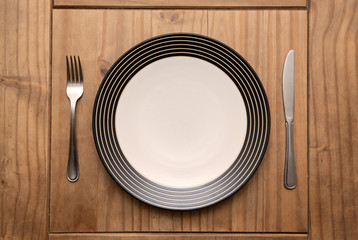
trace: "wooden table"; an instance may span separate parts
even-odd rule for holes
[[[92,0],[54,0],[53,4],[46,0],[21,1],[4,0],[0,5],[2,15],[1,34],[0,129],[0,157],[0,233],[1,239],[165,239],[264,239],[358,239],[358,163],[356,155],[358,147],[357,80],[357,29],[358,23],[357,4],[356,0],[334,1],[312,0],[308,5],[305,0],[284,0],[160,1],[105,0],[100,2]],[[71,198],[70,192],[86,191],[91,188],[90,178],[72,185],[62,181],[67,152],[64,148],[68,133],[67,112],[63,93],[64,83],[64,67],[60,59],[70,50],[96,61],[84,63],[95,67],[84,74],[88,76],[96,75],[78,111],[85,114],[103,74],[118,55],[134,44],[153,35],[178,31],[196,32],[214,37],[234,47],[253,65],[262,79],[273,108],[274,122],[282,112],[281,101],[276,97],[277,81],[269,82],[283,69],[279,64],[288,46],[299,50],[298,59],[299,69],[295,79],[302,79],[297,91],[299,124],[296,128],[298,139],[297,143],[301,187],[291,193],[275,188],[283,172],[275,169],[280,161],[270,147],[266,162],[252,180],[250,185],[232,198],[207,210],[182,213],[159,211],[137,201],[122,191],[112,182],[95,156],[86,152],[86,148],[80,150],[94,160],[94,165],[83,167],[84,175],[96,174],[100,180],[94,195],[84,193],[80,195],[97,197],[104,193],[100,201],[117,198],[113,194],[129,203],[130,209],[123,209],[123,219],[111,216],[111,211],[122,212],[114,206],[110,209],[104,209],[106,205],[98,205],[95,213],[90,209],[94,198],[77,197]],[[257,37],[251,28],[269,32],[266,28],[278,30],[276,35],[261,35],[272,41],[260,40],[241,44],[240,37],[243,33],[253,39]],[[125,32],[103,32],[113,19],[120,19]],[[278,39],[274,37],[287,34],[293,44],[272,49]],[[141,26],[149,22],[150,32],[142,31],[140,35],[129,32],[138,22]],[[82,119],[83,139],[89,147],[91,142],[86,119]],[[263,211],[245,212],[244,204],[262,206]],[[296,203],[292,209],[287,203],[279,207],[268,203],[276,200]],[[274,137],[280,138],[285,128],[273,126]],[[89,44],[95,49],[104,43],[99,56],[96,51],[87,56]],[[225,33],[225,27],[230,30],[239,25],[237,36]],[[70,39],[81,39],[86,42],[82,48]],[[118,34],[128,36],[118,43],[113,41]],[[82,207],[83,214],[79,217],[73,209],[77,206]],[[107,37],[107,41],[93,37],[96,33]],[[261,190],[268,199],[257,196]],[[85,32],[94,31],[89,39]],[[276,171],[273,179],[266,176]],[[114,43],[118,52],[111,52]],[[252,49],[262,49],[260,55]],[[235,211],[244,211],[243,215],[235,214]],[[292,22],[288,29],[284,22]],[[277,145],[281,142],[277,139],[272,144]],[[271,49],[274,53],[268,53],[265,49]],[[268,187],[260,188],[266,182]],[[70,37],[65,39],[67,31]]]

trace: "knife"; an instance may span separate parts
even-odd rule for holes
[[[296,169],[295,165],[293,145],[293,129],[294,107],[294,62],[295,54],[294,50],[290,50],[288,53],[284,64],[282,80],[283,92],[283,97],[285,117],[286,125],[286,150],[285,163],[284,182],[284,186],[288,189],[293,189],[296,187],[297,183]]]

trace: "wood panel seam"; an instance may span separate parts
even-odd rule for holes
[[[307,30],[306,28],[307,34],[307,40],[306,38],[307,43],[307,47],[306,52],[307,56],[307,71],[306,75],[307,79],[307,106],[306,105],[307,111],[307,125],[308,123],[307,130],[307,193],[308,191],[307,198],[307,229],[308,239],[309,237],[310,227],[309,222],[310,224],[310,212],[309,208],[310,204],[309,185],[309,175],[310,177],[309,170],[310,163],[309,154],[310,145],[309,132],[309,113],[310,115],[309,106],[309,101],[310,103],[309,94],[309,90],[310,92],[309,85],[309,80],[310,82],[309,75],[309,15],[310,17],[309,10],[309,6],[310,2],[311,1],[307,0]]]
[[[101,232],[99,231],[97,232],[50,232],[50,234],[55,235],[84,235],[88,234],[95,235],[118,234],[129,235],[143,234],[156,235],[165,235],[169,234],[180,235],[206,235],[210,234],[217,235],[253,235],[251,236],[259,235],[261,236],[264,235],[306,235],[309,233],[307,232],[257,232],[251,231],[247,232],[243,232],[237,231],[239,232],[215,231],[202,231],[204,232],[196,231],[105,231]]]
[[[53,75],[52,66],[53,44],[53,12],[54,0],[52,0],[52,3],[50,7],[50,24],[49,28],[50,28],[49,32],[50,36],[49,49],[49,75],[50,81],[49,85],[50,91],[49,103],[50,101],[49,112],[49,127],[50,125],[49,132],[49,168],[48,166],[49,171],[48,175],[49,179],[48,188],[48,204],[47,225],[48,223],[47,230],[47,239],[50,239],[50,232],[51,210],[51,165],[52,157],[51,153],[52,149],[52,142],[51,144],[52,138],[51,139],[52,131],[52,87]]]
[[[250,7],[214,7],[162,7],[158,6],[154,7],[126,7],[104,6],[69,6],[55,5],[54,4],[53,9],[70,9],[97,10],[194,10],[192,11],[199,10],[308,10],[308,8],[306,7],[270,7],[266,6]]]

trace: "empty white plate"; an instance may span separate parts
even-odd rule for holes
[[[149,39],[135,46],[118,59],[107,73],[98,91],[93,110],[93,130],[94,138],[99,155],[107,171],[120,186],[135,197],[151,205],[168,209],[183,210],[202,208],[221,201],[236,192],[251,178],[263,158],[269,138],[270,122],[269,107],[264,89],[257,75],[247,62],[235,51],[219,41],[201,35],[179,33],[163,35]]]

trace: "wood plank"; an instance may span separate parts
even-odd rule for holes
[[[336,0],[332,1],[314,0],[311,4],[309,31],[310,39],[309,54],[310,61],[309,68],[309,140],[310,208],[310,227],[311,239],[319,240],[342,239],[358,239],[358,113],[357,109],[358,103],[358,76],[357,72],[358,62],[357,40],[358,24],[358,5],[356,0]]]
[[[307,157],[307,18],[307,12],[299,10],[292,11],[286,10],[277,11],[267,10],[258,11],[253,10],[245,11],[209,11],[209,35],[231,46],[245,58],[253,67],[262,81],[268,96],[271,115],[271,133],[269,145],[264,159],[258,171],[249,184],[248,188],[233,197],[235,203],[230,210],[234,219],[233,230],[243,229],[251,231],[304,232],[308,230],[308,218],[307,214],[308,200]],[[290,49],[295,49],[295,109],[294,132],[294,146],[298,180],[297,188],[293,190],[288,190],[283,187],[283,179],[285,155],[285,122],[282,95],[282,73],[283,65],[286,55]],[[247,205],[258,210],[252,212],[244,210]]]
[[[69,7],[83,7],[108,8],[112,7],[117,8],[221,8],[256,7],[298,7],[307,8],[307,0],[184,0],[138,0],[100,0],[102,1],[94,0],[54,0],[54,8]]]
[[[6,0],[0,2],[0,120],[0,239],[47,239],[48,192],[49,131],[49,82],[50,69],[49,65],[50,29],[50,1],[40,0],[28,1],[22,0],[16,1]]]
[[[170,231],[174,229],[181,230],[183,213],[160,210],[140,202],[129,195],[114,182],[104,168],[98,156],[94,143],[92,133],[92,109],[97,90],[106,72],[118,57],[134,45],[152,36],[172,32],[192,32],[206,34],[207,28],[207,11],[177,10],[118,10],[114,11],[106,10],[54,10],[52,103],[51,168],[51,215],[50,228],[51,232],[60,232],[83,231],[87,232],[102,231]],[[77,106],[77,122],[78,150],[81,177],[74,185],[66,180],[66,171],[69,134],[69,102],[65,93],[66,80],[65,54],[80,55],[84,72],[84,93]],[[186,218],[190,219],[191,212]]]
[[[50,234],[49,240],[185,240],[183,239],[192,240],[256,240],[304,240],[308,239],[308,234],[241,234],[235,233],[231,234],[223,233],[218,234],[216,233],[174,233],[176,234],[166,233],[161,234],[155,233],[148,233],[144,234],[140,233],[104,233],[100,234]]]

